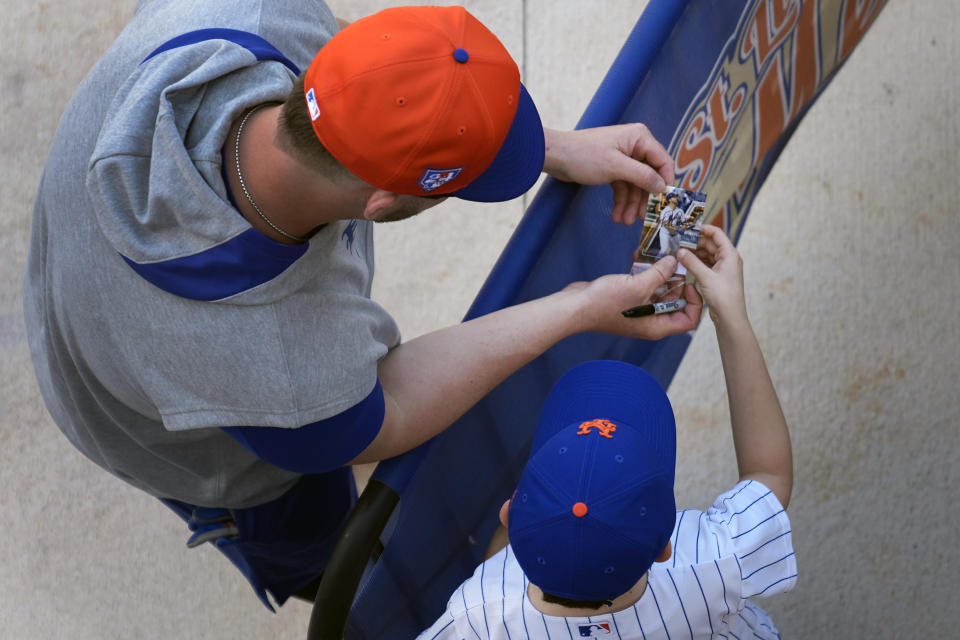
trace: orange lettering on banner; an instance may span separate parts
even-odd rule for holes
[[[703,112],[698,112],[686,130],[676,160],[676,171],[684,175],[682,188],[697,191],[706,179],[708,169],[712,160],[714,145],[707,130],[706,117]]]
[[[783,86],[782,57],[779,50],[775,55],[773,60],[759,81],[755,96],[755,113],[756,131],[754,145],[754,160],[762,158],[779,137],[786,127],[786,115],[789,111]]]
[[[777,49],[792,32],[798,19],[797,0],[761,0],[747,30],[748,37],[744,38],[740,53],[741,60],[745,60],[753,53],[755,60],[755,68],[760,69],[775,49]]]
[[[848,56],[864,34],[883,4],[883,0],[845,0],[841,10],[840,51],[839,60],[843,60]]]
[[[728,42],[712,73],[700,87],[684,118],[675,131],[670,147],[676,161],[676,173],[683,188],[714,193],[714,189],[730,199],[708,213],[713,222],[721,221],[727,232],[735,232],[741,223],[744,210],[758,187],[754,180],[765,157],[815,97],[823,82],[854,48],[887,0],[747,0],[741,10],[737,30]],[[829,59],[824,59],[823,38],[825,34],[837,37],[836,48],[828,47]],[[736,193],[730,194],[729,183],[744,171],[748,172]],[[746,163],[748,151],[752,149],[751,166]]]
[[[807,0],[802,6],[800,18],[794,42],[793,68],[794,78],[791,94],[792,107],[790,111],[791,121],[807,103],[812,99],[816,92],[821,79],[821,56],[818,25],[820,12],[818,0]]]
[[[704,183],[716,149],[722,146],[730,130],[731,124],[745,103],[746,88],[740,86],[730,96],[730,80],[723,75],[719,75],[712,90],[704,112],[703,108],[693,117],[685,132],[676,160],[677,173],[685,175],[681,187],[690,190],[699,190]]]
[[[817,0],[807,0],[801,7],[794,24],[792,54],[789,65],[785,68],[783,64],[784,51],[791,48],[784,47],[776,51],[769,65],[759,81],[755,96],[756,137],[754,143],[754,160],[762,158],[777,140],[792,120],[816,93],[820,80],[819,8]]]
[[[708,117],[711,127],[714,142],[719,145],[726,137],[731,121],[741,108],[744,99],[745,89],[738,89],[728,101],[727,94],[729,87],[729,80],[721,76],[711,95],[707,108]]]

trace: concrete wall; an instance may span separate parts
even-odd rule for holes
[[[956,231],[958,156],[958,5],[950,0],[892,1],[797,131],[757,199],[742,242],[749,310],[792,429],[797,477],[790,511],[801,578],[795,591],[764,602],[786,637],[885,638],[955,636],[953,578],[960,564],[953,542],[958,427],[960,233]],[[241,576],[212,549],[185,550],[185,530],[160,504],[100,471],[69,446],[47,416],[32,377],[21,311],[20,285],[29,231],[31,202],[57,118],[77,83],[129,17],[134,3],[62,1],[58,3],[7,3],[0,60],[0,221],[0,622],[0,636],[25,640],[57,638],[303,638],[310,607],[291,601],[276,617],[265,613]],[[378,227],[378,273],[374,296],[395,313],[407,339],[459,320],[522,213],[523,199],[501,205],[448,204],[418,220]],[[644,2],[469,0],[465,5],[496,32],[524,67],[524,77],[548,125],[563,129],[574,125]],[[706,319],[670,388],[679,422],[678,504],[702,508],[735,479],[725,395],[712,325]],[[391,3],[360,0],[332,5],[345,18],[358,17]]]

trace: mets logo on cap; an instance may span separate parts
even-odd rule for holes
[[[603,623],[595,623],[584,625],[578,625],[579,632],[579,636],[584,638],[599,637],[611,635],[610,624],[605,622]]]

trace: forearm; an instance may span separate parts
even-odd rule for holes
[[[379,364],[378,373],[384,393],[385,415],[382,427],[373,442],[354,462],[366,462],[395,456],[420,444],[445,429],[507,377],[540,355],[556,342],[576,333],[593,331],[651,340],[692,330],[699,320],[702,302],[692,285],[685,288],[686,308],[681,312],[634,318],[625,317],[622,311],[642,303],[676,271],[676,260],[667,256],[639,275],[610,274],[589,282],[577,282],[554,294],[495,312],[468,322],[431,333],[396,347]]]
[[[716,320],[717,335],[727,388],[734,444],[740,479],[750,478],[762,481],[775,493],[783,506],[787,507],[792,489],[792,453],[788,428],[758,342],[744,311],[738,318]]]
[[[567,181],[571,181],[564,168],[564,160],[567,155],[576,151],[567,147],[569,146],[563,132],[550,129],[544,127],[545,147],[544,171],[550,175],[561,180]]]
[[[470,321],[427,334],[395,348],[381,361],[378,372],[384,392],[386,411],[383,428],[375,441],[355,462],[378,460],[409,450],[445,429],[512,373],[540,355],[556,342],[581,330],[580,295],[571,291],[562,291],[547,297],[504,309]]]

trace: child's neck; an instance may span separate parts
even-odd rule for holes
[[[647,584],[647,573],[627,592],[615,598],[610,606],[603,606],[599,609],[585,608],[572,608],[544,601],[542,590],[532,583],[528,583],[527,595],[532,605],[543,614],[558,617],[587,617],[615,613],[633,606],[644,594]]]

